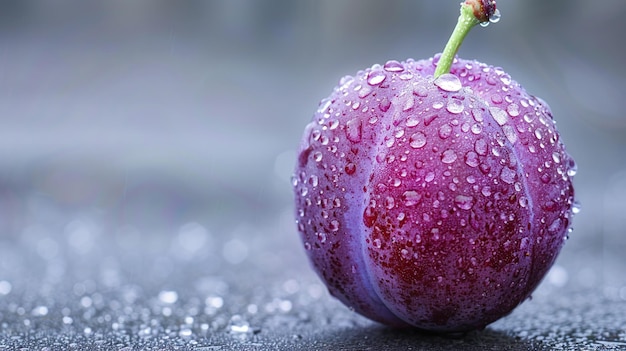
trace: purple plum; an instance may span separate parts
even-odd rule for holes
[[[570,230],[573,213],[576,209],[572,179],[576,171],[575,164],[561,142],[550,109],[544,101],[528,93],[502,69],[479,62],[455,58],[454,51],[425,60],[389,61],[343,78],[328,98],[323,100],[304,133],[293,178],[297,227],[312,265],[333,296],[357,312],[373,320],[396,327],[413,327],[434,332],[462,332],[482,328],[510,312],[531,294],[554,262]],[[495,2],[489,0],[487,8],[488,19],[495,12]],[[445,72],[436,72],[441,65],[446,65]]]

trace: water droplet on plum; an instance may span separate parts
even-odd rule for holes
[[[461,195],[457,195],[454,200],[456,206],[464,210],[468,210],[472,208],[474,204],[474,198],[471,196]]]
[[[463,112],[464,108],[463,102],[458,99],[453,98],[449,99],[447,104],[446,107],[447,111],[453,114],[458,114],[462,112]]]
[[[381,84],[386,78],[387,77],[385,73],[381,71],[370,71],[367,76],[367,83],[372,86],[375,86]]]
[[[384,69],[385,70],[389,72],[400,72],[404,71],[404,66],[399,62],[395,60],[390,60],[386,62],[383,67]]]
[[[351,142],[356,143],[360,142],[362,137],[362,127],[360,119],[356,118],[354,118],[346,123],[346,128],[345,130],[346,136]]]
[[[451,92],[456,92],[462,89],[462,84],[458,77],[450,73],[443,74],[434,80],[434,84],[444,91]]]
[[[508,119],[508,114],[503,110],[497,107],[490,107],[489,110],[495,121],[501,126],[502,126],[507,123]]]
[[[410,136],[410,142],[409,144],[412,148],[417,149],[424,147],[426,143],[426,137],[424,133],[420,132],[417,132]]]
[[[405,191],[402,195],[402,199],[406,207],[407,206],[414,206],[418,204],[422,197],[417,191],[413,190],[407,190],[409,191]]]
[[[441,161],[444,163],[448,164],[452,163],[457,160],[457,155],[455,151],[450,149],[448,149],[442,153]]]

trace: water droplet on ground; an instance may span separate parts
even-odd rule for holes
[[[241,316],[236,314],[234,315],[233,315],[228,323],[227,328],[228,332],[236,334],[241,334],[250,333],[252,330],[249,323]]]
[[[159,292],[158,297],[159,301],[163,303],[170,304],[176,303],[178,299],[178,293],[175,291],[166,290]]]

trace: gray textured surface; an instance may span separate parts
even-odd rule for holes
[[[388,59],[425,58],[439,51],[456,19],[458,3],[354,0],[306,2],[233,0],[197,2],[95,2],[61,1],[52,6],[32,1],[4,1],[0,6],[0,350],[269,350],[273,349],[404,350],[626,350],[626,219],[626,120],[623,113],[624,2],[563,1],[501,2],[502,21],[486,30],[475,30],[461,49],[461,55],[501,66],[528,89],[550,103],[566,146],[580,166],[575,185],[583,210],[575,219],[573,232],[554,268],[530,300],[484,331],[450,338],[388,329],[357,316],[330,297],[308,266],[294,228],[289,178],[299,137],[320,99],[328,94],[340,76]]]

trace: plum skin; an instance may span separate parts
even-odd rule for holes
[[[333,296],[367,318],[395,327],[409,327],[438,332],[460,332],[479,329],[508,314],[531,294],[554,262],[570,229],[574,203],[573,177],[576,166],[560,140],[550,109],[544,101],[529,94],[500,68],[456,58],[451,68],[452,88],[435,83],[432,76],[438,60],[437,56],[428,60],[399,62],[393,61],[358,72],[354,77],[344,77],[329,98],[322,100],[312,120],[305,129],[293,178],[297,227],[310,262]]]

